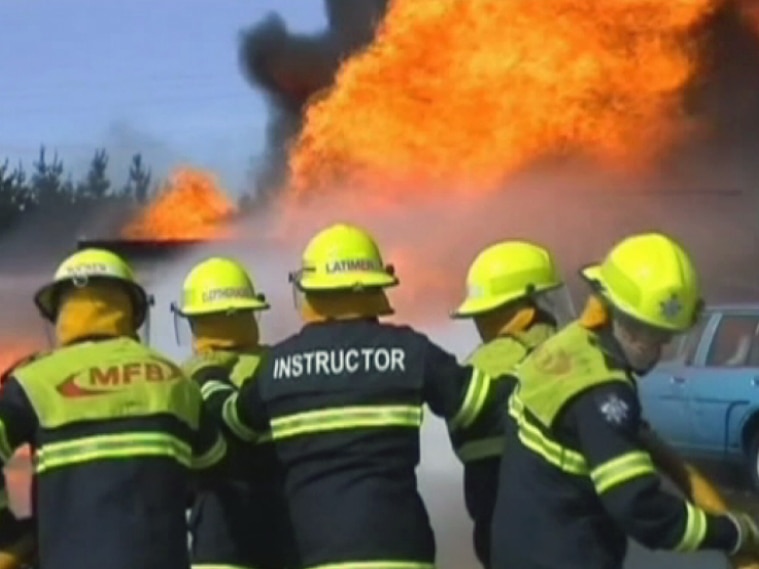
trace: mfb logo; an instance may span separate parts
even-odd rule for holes
[[[176,366],[168,362],[132,362],[104,367],[94,366],[82,371],[69,375],[56,388],[60,395],[69,398],[75,398],[106,394],[121,390],[137,382],[147,382],[152,383],[169,381],[182,378],[182,371]]]

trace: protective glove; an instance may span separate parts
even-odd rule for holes
[[[729,554],[731,557],[738,556],[745,558],[759,559],[759,527],[756,522],[750,515],[743,512],[737,512],[733,511],[726,514],[735,525],[738,531],[738,539],[735,547]]]

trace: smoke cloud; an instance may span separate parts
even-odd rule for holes
[[[264,194],[281,186],[285,180],[287,169],[286,145],[299,132],[306,103],[316,93],[331,86],[341,61],[370,42],[388,4],[388,0],[324,0],[328,26],[322,33],[312,36],[290,33],[280,16],[274,13],[242,33],[239,57],[244,75],[254,87],[262,89],[268,96],[271,110],[267,132],[267,146],[261,167],[255,181],[255,190]]]

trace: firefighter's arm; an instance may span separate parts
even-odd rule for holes
[[[15,378],[9,377],[4,382],[0,394],[0,467],[4,467],[19,447],[26,443],[31,442],[38,425],[36,414],[23,389]],[[0,476],[0,567],[13,567],[12,559],[20,563],[24,558],[32,553],[34,545],[34,524],[32,519],[18,520],[11,510],[4,476]]]
[[[195,371],[192,376],[192,380],[200,386],[201,393],[206,409],[211,416],[221,421],[224,403],[228,397],[236,391],[236,388],[229,378],[228,370],[220,366],[205,366]]]
[[[188,400],[196,407],[198,415],[198,421],[192,446],[192,466],[194,470],[205,471],[211,469],[220,468],[228,457],[226,441],[224,437],[217,418],[212,415],[203,403],[200,387],[193,382],[187,381],[185,386],[188,391]]]
[[[651,455],[640,441],[640,408],[635,392],[628,386],[620,383],[595,388],[581,395],[570,407],[571,421],[575,427],[580,449],[587,460],[591,479],[605,508],[613,519],[632,537],[649,548],[688,551],[703,549],[716,549],[729,552],[735,548],[739,538],[736,526],[727,516],[710,514],[690,502],[666,492],[661,486]]]
[[[504,423],[506,416],[507,401],[517,382],[516,377],[509,375],[498,377],[491,377],[487,394],[477,416],[470,426],[463,428],[457,428],[449,422],[449,433],[452,444],[459,459],[465,466],[485,460],[499,460],[504,446]]]
[[[641,427],[639,437],[642,446],[649,453],[657,471],[668,478],[683,495],[696,502],[696,505],[704,506],[694,499],[690,472],[687,465],[680,457],[675,450],[664,441],[658,435],[645,421],[641,421]]]
[[[428,341],[425,357],[423,396],[433,413],[447,420],[449,431],[452,435],[473,427],[484,416],[484,412],[492,405],[497,405],[499,399],[504,405],[507,398],[506,392],[483,371],[468,365],[460,365],[455,357]]]
[[[222,415],[223,423],[230,433],[241,441],[255,444],[269,439],[270,426],[267,412],[259,391],[259,380],[250,380],[245,382],[239,391],[234,391],[227,396],[223,404]]]

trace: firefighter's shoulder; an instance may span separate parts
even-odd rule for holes
[[[632,433],[638,433],[641,427],[641,408],[635,391],[633,387],[622,382],[611,382],[593,387],[578,397],[579,408],[585,413],[592,413],[609,427],[615,430]]]
[[[472,365],[487,372],[491,376],[496,377],[501,376],[513,370],[514,366],[528,354],[528,348],[516,339],[509,336],[502,336],[480,345],[471,353],[464,360],[468,365]]]
[[[409,325],[397,323],[382,322],[379,325],[383,332],[389,336],[411,345],[415,344],[424,345],[436,345],[425,333]]]
[[[209,352],[211,353],[197,354],[193,355],[184,362],[181,367],[186,376],[192,378],[201,373],[204,373],[210,370],[223,370],[228,373],[232,371],[239,359],[238,355],[228,352]]]
[[[38,350],[20,357],[7,366],[0,376],[0,386],[7,382],[7,380],[20,370],[28,366],[38,362],[52,354],[54,350]]]

